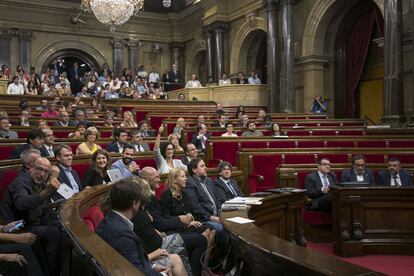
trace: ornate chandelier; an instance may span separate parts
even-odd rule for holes
[[[144,4],[144,0],[81,0],[81,7],[82,11],[88,12],[92,12],[94,14],[98,21],[110,27],[110,31],[115,31],[117,26],[121,25],[127,22],[132,15],[134,15],[143,10]]]

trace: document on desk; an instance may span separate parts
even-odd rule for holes
[[[262,203],[262,197],[236,197],[232,199],[231,199],[225,202],[228,203],[238,204],[242,203],[250,205],[261,205]]]
[[[254,220],[248,219],[241,217],[234,217],[232,218],[227,218],[226,220],[240,224],[244,224],[254,222]]]

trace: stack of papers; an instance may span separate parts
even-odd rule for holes
[[[224,208],[233,207],[241,210],[246,209],[247,205],[260,205],[262,204],[261,199],[262,201],[262,197],[236,197],[223,203],[222,208]]]

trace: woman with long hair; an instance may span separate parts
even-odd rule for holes
[[[161,149],[160,144],[161,135],[164,130],[164,125],[160,125],[158,133],[155,141],[154,148],[154,155],[157,166],[157,169],[160,174],[168,173],[174,168],[179,167],[187,170],[187,167],[183,164],[181,160],[172,158],[174,157],[175,149],[174,145],[170,142],[165,143]]]
[[[96,127],[90,127],[86,129],[84,136],[85,142],[79,144],[76,151],[76,155],[89,154],[93,154],[93,153],[101,148],[97,143],[96,145],[96,141],[99,137],[99,133]]]
[[[121,127],[126,128],[134,128],[138,127],[138,126],[133,117],[133,115],[131,111],[126,111],[123,113],[123,117],[124,119],[122,123],[121,122]]]
[[[111,182],[107,172],[111,167],[112,163],[109,154],[106,150],[102,149],[98,149],[92,154],[90,162],[90,166],[88,169],[82,182],[83,187],[89,186],[93,186]]]
[[[182,153],[184,152],[183,148],[180,146],[180,142],[179,140],[180,138],[178,134],[174,133],[173,133],[168,136],[168,141],[172,143],[173,144],[175,148],[175,152]]]
[[[185,123],[185,119],[181,117],[177,119],[176,124],[176,125],[173,130],[173,133],[175,133],[179,135],[180,138],[181,136],[181,132],[184,128],[186,124]]]

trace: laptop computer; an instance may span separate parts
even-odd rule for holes
[[[107,173],[111,181],[111,182],[115,182],[119,180],[123,179],[123,177],[119,169],[109,169],[111,170],[107,170]]]

